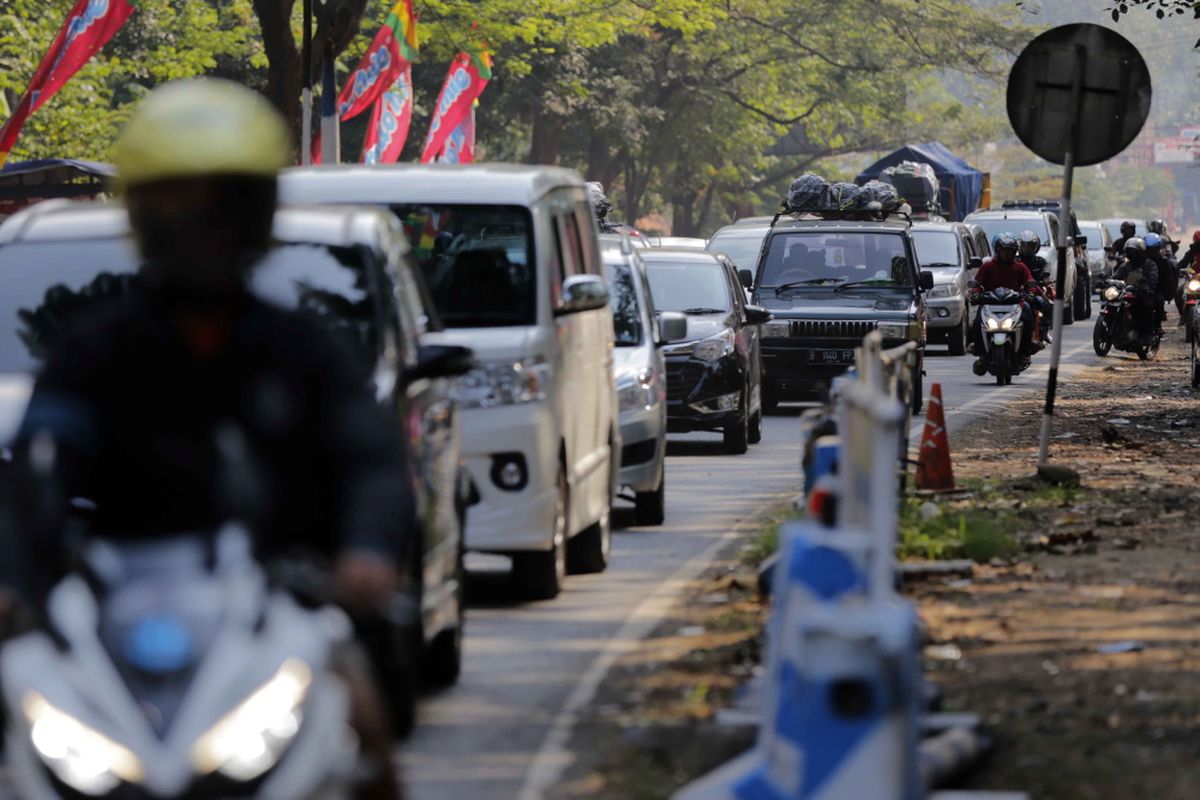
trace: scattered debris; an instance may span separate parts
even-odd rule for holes
[[[1140,652],[1144,650],[1145,646],[1142,642],[1129,640],[1110,643],[1097,647],[1097,652],[1108,655]]]

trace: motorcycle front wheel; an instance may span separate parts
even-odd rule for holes
[[[1197,338],[1193,337],[1191,344],[1191,384],[1192,388],[1196,388],[1200,387],[1200,343],[1197,342]]]
[[[995,358],[996,362],[995,376],[997,386],[1004,386],[1011,382],[1010,370],[1011,368],[1011,357],[1010,348],[1006,346],[997,350]]]
[[[1112,336],[1109,321],[1106,316],[1101,315],[1096,322],[1093,333],[1093,345],[1095,353],[1100,357],[1104,357],[1110,352],[1112,345]]]

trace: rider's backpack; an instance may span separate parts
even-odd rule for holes
[[[1158,288],[1159,294],[1166,298],[1173,298],[1178,288],[1179,278],[1179,273],[1177,265],[1168,259],[1162,259],[1158,264],[1159,283]]]

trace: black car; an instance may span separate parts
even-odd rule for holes
[[[651,248],[641,252],[657,310],[682,312],[688,316],[687,339],[663,347],[667,372],[668,432],[723,431],[725,452],[738,455],[762,439],[762,367],[758,326],[772,319],[769,311],[747,304],[733,264],[725,256],[696,249]]]
[[[463,530],[469,487],[461,473],[458,425],[449,382],[472,367],[471,352],[464,348],[421,344],[421,334],[440,327],[399,222],[389,213],[368,209],[312,209],[280,210],[275,221],[276,246],[256,267],[251,288],[257,296],[278,306],[310,312],[347,337],[372,367],[373,390],[379,401],[394,409],[396,423],[408,441],[423,551],[409,556],[420,612],[408,629],[386,632],[388,656],[375,661],[390,668],[383,685],[392,691],[394,721],[403,729],[412,723],[415,682],[419,670],[432,683],[453,683],[459,675],[464,607]],[[0,420],[9,423],[0,436],[9,437],[27,402],[32,378],[69,315],[136,290],[138,260],[129,237],[126,211],[118,206],[54,202],[39,205],[0,224]],[[420,666],[412,660],[416,642],[423,642],[425,659]]]
[[[869,332],[879,329],[888,348],[910,341],[918,343],[919,355],[914,367],[912,407],[918,412],[922,404],[923,353],[927,337],[924,293],[934,285],[932,273],[920,272],[908,221],[897,220],[799,219],[784,217],[775,222],[764,241],[753,280],[752,301],[773,313],[775,320],[763,326],[763,359],[765,406],[769,411],[781,402],[822,398],[833,379],[854,364],[855,350]],[[752,277],[743,272],[743,282]]]

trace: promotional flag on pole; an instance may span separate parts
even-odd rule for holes
[[[471,112],[474,103],[486,87],[492,75],[492,62],[490,54],[485,50],[475,53],[460,53],[453,61],[435,107],[420,159],[420,163],[429,163],[443,151],[446,141]]]
[[[355,70],[348,78],[338,99],[338,114],[342,122],[351,119],[373,105],[399,78],[407,66],[417,58],[418,50],[417,21],[413,12],[412,0],[399,0],[389,13],[383,25]]]
[[[28,118],[49,99],[114,36],[137,8],[138,0],[77,0],[55,39],[43,58],[24,95],[11,115],[0,130],[0,168],[4,164]]]
[[[469,113],[454,131],[447,138],[441,154],[438,159],[441,162],[455,164],[468,164],[474,162],[475,139],[475,107],[473,106]]]
[[[361,159],[364,164],[394,163],[398,161],[408,137],[413,107],[413,94],[411,76],[411,66],[407,66],[393,86],[376,101],[366,135]]]

